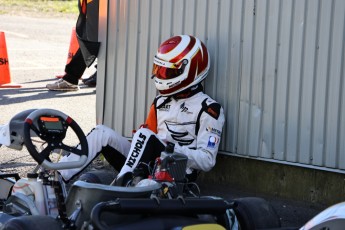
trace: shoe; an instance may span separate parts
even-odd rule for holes
[[[50,90],[57,91],[75,91],[79,90],[79,86],[77,85],[72,84],[62,79],[61,79],[57,81],[56,82],[51,84],[47,84],[46,87],[47,88]]]
[[[87,80],[88,81],[96,77],[96,75],[97,71],[95,71],[92,75],[87,78],[83,78],[82,81],[84,84]]]
[[[83,78],[83,83],[88,86],[90,87],[94,87],[96,86],[97,78],[97,72],[95,72],[92,76],[84,80]]]
[[[82,78],[82,83],[84,83],[89,80],[90,80],[93,75],[89,76],[91,77],[86,78]]]

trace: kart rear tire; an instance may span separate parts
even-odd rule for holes
[[[80,181],[84,181],[86,182],[99,184],[110,185],[111,183],[115,178],[115,172],[111,172],[106,170],[92,170],[81,175],[78,179]]]
[[[48,230],[46,229],[53,230],[59,230],[63,229],[62,227],[62,223],[55,219],[49,216],[19,216],[21,217],[16,217],[11,219],[5,223],[2,229],[3,230]]]
[[[240,229],[245,230],[267,229],[272,228],[281,228],[281,223],[280,219],[272,205],[264,199],[256,197],[247,197],[245,198],[239,198],[234,201],[238,204],[234,209],[237,218],[240,226]]]

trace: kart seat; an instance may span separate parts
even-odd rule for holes
[[[111,200],[115,200],[117,198],[149,198],[154,190],[158,190],[161,186],[159,183],[147,186],[141,187],[127,187],[113,186],[100,184],[90,183],[83,181],[76,181],[72,186],[70,190],[66,199],[66,207],[67,215],[70,216],[76,211],[79,210],[79,216],[76,223],[78,227],[86,220],[90,219],[90,214],[92,209],[97,203]]]

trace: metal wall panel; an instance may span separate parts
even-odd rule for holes
[[[203,40],[210,52],[212,64],[209,76],[205,82],[205,90],[223,105],[227,120],[223,132],[221,149],[222,153],[273,161],[315,167],[343,172],[345,168],[345,96],[343,90],[345,86],[344,75],[345,55],[345,0],[175,0],[100,0],[100,37],[102,44],[99,59],[97,94],[97,117],[99,122],[108,125],[124,135],[129,137],[134,129],[144,122],[149,107],[156,93],[154,85],[150,77],[153,57],[160,43],[173,35],[182,34],[192,34]]]

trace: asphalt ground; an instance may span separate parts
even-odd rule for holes
[[[12,83],[20,83],[22,88],[15,89],[0,89],[0,125],[9,122],[14,115],[27,109],[40,108],[49,108],[59,110],[67,114],[77,122],[86,134],[96,123],[96,113],[95,109],[96,89],[87,87],[80,84],[80,90],[73,92],[60,92],[47,90],[45,86],[57,80],[55,76],[63,74],[68,52],[72,29],[77,18],[58,16],[51,17],[45,16],[39,15],[0,15],[0,30],[5,32],[10,70]],[[283,199],[262,194],[255,194],[248,191],[244,191],[226,186],[200,185],[204,194],[219,196],[229,199],[248,196],[261,196],[272,204],[281,218],[283,227],[301,226],[326,207],[318,205]],[[20,176],[25,176],[26,172],[37,166],[25,149],[18,151],[1,146],[0,151],[0,173],[6,173],[19,172]],[[83,77],[87,77],[94,72],[92,67],[85,72]]]

